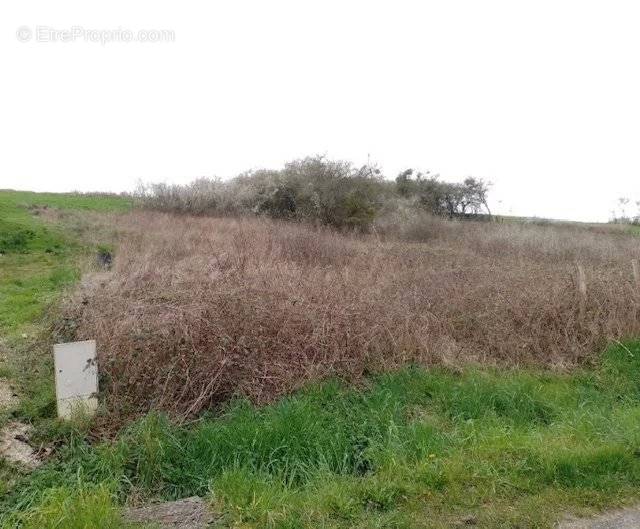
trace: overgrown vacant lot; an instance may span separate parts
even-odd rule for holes
[[[621,228],[457,222],[418,218],[409,223],[379,222],[370,235],[350,235],[290,222],[174,216],[140,211],[110,217],[76,210],[127,210],[128,201],[113,198],[0,193],[0,206],[12,224],[0,231],[12,245],[25,243],[13,234],[29,229],[26,246],[4,251],[0,292],[0,334],[11,360],[1,373],[20,382],[22,399],[16,418],[36,425],[36,439],[54,448],[48,462],[30,475],[0,461],[0,528],[130,529],[120,515],[124,506],[201,494],[216,516],[216,526],[263,529],[504,527],[549,528],[567,513],[584,513],[639,501],[640,478],[640,344],[630,341],[604,348],[611,341],[638,336],[638,295],[630,261],[638,256],[638,239]],[[96,422],[56,423],[50,353],[52,341],[87,337],[98,339],[103,406]],[[113,269],[95,272],[96,251],[114,250]],[[585,270],[588,294],[583,301],[576,285],[576,264]],[[87,273],[76,291],[70,287],[82,268]],[[58,306],[54,300],[67,288],[67,301]]]
[[[633,279],[631,260],[640,256],[638,238],[618,230],[566,226],[536,226],[427,220],[419,233],[422,243],[405,241],[384,234],[351,236],[298,224],[254,219],[202,218],[138,212],[120,217],[116,227],[120,232],[113,271],[88,278],[78,296],[68,306],[69,335],[82,339],[97,338],[104,372],[108,417],[117,421],[154,409],[180,417],[193,416],[239,393],[257,402],[269,401],[313,380],[334,374],[355,381],[366,375],[413,363],[463,366],[472,362],[494,365],[568,367],[590,360],[610,341],[638,335],[640,328],[638,313],[640,293]],[[576,264],[586,270],[587,294],[583,301],[576,283]]]

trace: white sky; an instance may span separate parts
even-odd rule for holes
[[[287,160],[317,152],[363,164],[369,155],[390,177],[408,166],[440,173],[445,180],[479,176],[494,182],[491,202],[497,212],[590,220],[606,220],[620,195],[640,201],[640,2],[606,0],[404,1],[188,1],[3,1],[0,7],[0,187],[37,190],[132,190],[136,180],[186,182],[200,176],[230,176],[248,168],[280,166]],[[80,35],[70,42],[48,42],[36,39],[37,26],[66,30],[174,30],[175,42],[89,42]],[[25,25],[32,33],[29,42],[18,41],[17,30]]]

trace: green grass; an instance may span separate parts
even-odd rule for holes
[[[20,521],[20,527],[24,529],[91,529],[95,528],[112,529],[123,529],[127,526],[122,522],[120,510],[114,506],[112,493],[107,486],[86,486],[81,485],[71,488],[62,487],[49,489],[43,497],[41,503],[27,514]]]
[[[21,192],[17,191],[0,191],[0,293],[0,334],[6,337],[14,336],[37,321],[53,297],[78,277],[75,259],[82,248],[80,244],[65,231],[64,227],[45,222],[35,215],[36,208],[54,208],[59,210],[102,211],[123,211],[130,207],[130,200],[121,197]]]
[[[208,497],[213,509],[222,514],[221,527],[290,528],[392,527],[397,528],[448,527],[469,518],[482,527],[549,527],[566,512],[585,512],[618,505],[640,498],[640,343],[610,348],[597,368],[564,375],[545,372],[468,369],[460,374],[441,369],[412,368],[374,378],[366,388],[354,389],[332,380],[260,409],[242,401],[231,402],[221,415],[206,417],[191,426],[176,426],[162,416],[151,414],[127,428],[116,440],[90,446],[79,431],[68,433],[68,443],[54,461],[14,488],[1,505],[4,528],[23,520],[38,520],[39,527],[58,527],[69,513],[93,501],[113,513],[128,496],[173,499],[196,494]],[[120,527],[95,523],[76,527]]]

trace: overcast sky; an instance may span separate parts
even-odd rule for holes
[[[3,1],[0,7],[1,78],[0,89],[0,188],[61,191],[72,190],[131,190],[137,180],[187,182],[202,175],[228,177],[248,168],[278,167],[290,159],[318,153],[363,164],[370,157],[391,178],[407,166],[439,173],[444,180],[478,176],[493,182],[491,204],[498,213],[606,221],[619,196],[640,200],[640,5],[637,1],[538,0],[534,1],[317,1],[138,1],[18,1]]]

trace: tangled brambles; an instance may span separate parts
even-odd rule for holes
[[[190,417],[238,393],[262,403],[296,388],[307,381],[334,375],[356,380],[368,373],[413,362],[459,364],[475,362],[569,366],[584,360],[607,341],[640,332],[640,297],[632,278],[631,260],[640,254],[637,238],[619,231],[560,226],[539,226],[430,220],[428,243],[399,241],[392,225],[373,235],[346,235],[305,225],[260,219],[220,219],[137,212],[118,219],[120,235],[112,270],[87,279],[67,313],[77,324],[77,339],[97,339],[109,417],[117,421],[155,408],[179,417]],[[585,299],[575,285],[576,262],[583,264],[588,287]]]

